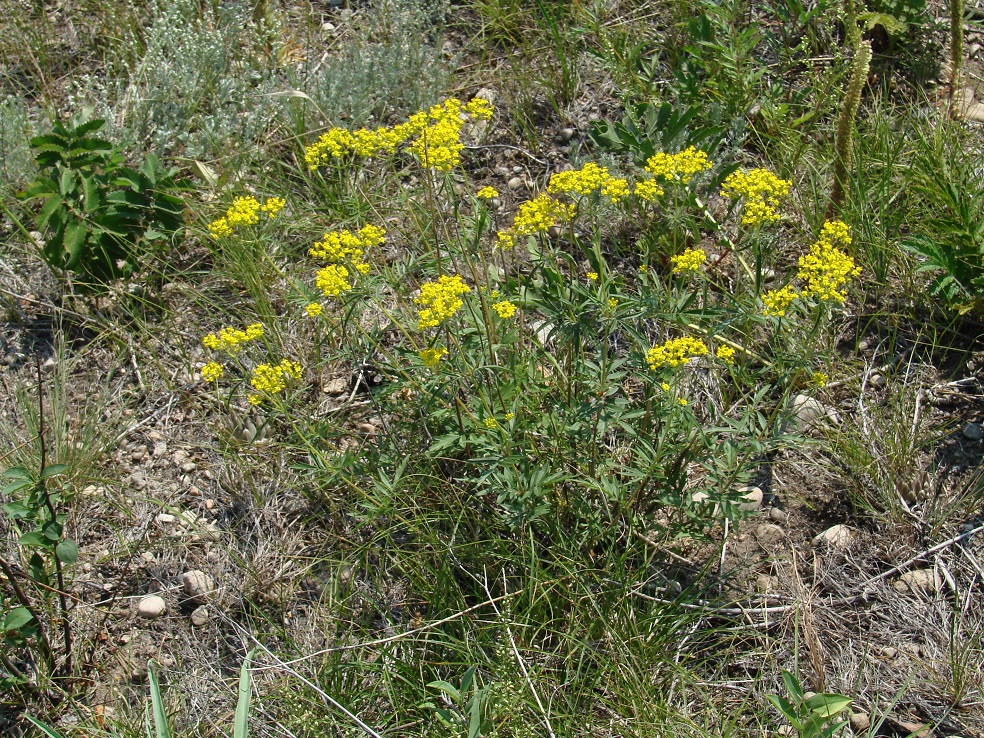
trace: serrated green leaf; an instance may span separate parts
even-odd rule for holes
[[[19,630],[35,619],[33,615],[26,607],[16,607],[5,614],[0,629],[6,632]]]

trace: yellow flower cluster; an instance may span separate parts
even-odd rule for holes
[[[460,132],[466,117],[484,121],[490,119],[494,110],[490,102],[477,97],[465,104],[454,97],[425,111],[414,114],[406,122],[393,127],[381,127],[374,130],[360,129],[353,132],[338,128],[332,128],[320,137],[316,143],[306,149],[305,161],[312,170],[334,158],[340,158],[350,154],[363,157],[392,153],[407,141],[411,142],[410,149],[425,167],[448,171],[458,164],[463,146],[460,142]]]
[[[716,354],[717,358],[726,364],[733,365],[735,362],[736,351],[731,346],[723,345],[717,348]]]
[[[209,382],[219,380],[224,374],[224,367],[220,364],[211,360],[201,367],[201,376],[203,380]]]
[[[368,248],[382,244],[386,233],[384,228],[369,224],[360,229],[356,235],[348,230],[326,233],[322,241],[318,242],[309,250],[309,254],[313,257],[336,263],[348,261],[357,264],[361,263],[362,256]]]
[[[608,173],[608,169],[593,163],[587,163],[580,170],[561,172],[551,175],[547,191],[552,194],[562,193],[569,195],[574,194],[584,196],[600,191],[602,195],[614,203],[628,195],[629,187],[627,180],[613,177]]]
[[[811,383],[818,387],[825,387],[829,380],[829,376],[825,373],[817,371],[812,373],[811,379]]]
[[[305,306],[304,310],[308,316],[313,318],[319,316],[323,314],[323,307],[320,303],[312,302]]]
[[[260,338],[265,334],[262,324],[256,323],[248,326],[244,331],[230,327],[222,328],[219,332],[206,335],[202,338],[202,343],[207,349],[224,351],[232,356],[238,354],[244,343]]]
[[[784,317],[788,308],[799,296],[791,285],[768,291],[762,295],[763,309],[763,315],[767,316]]]
[[[486,428],[490,430],[493,430],[497,428],[499,424],[495,417],[489,417],[485,418],[483,422]]]
[[[507,300],[497,302],[492,305],[493,310],[497,313],[500,319],[508,319],[513,317],[517,311],[517,306],[513,303]]]
[[[799,267],[798,277],[806,282],[802,291],[804,296],[811,296],[821,300],[831,300],[842,303],[846,300],[846,294],[842,289],[851,278],[860,274],[860,269],[849,255],[837,248],[838,244],[846,246],[852,243],[848,226],[840,221],[829,221],[824,224],[820,237],[807,254],[798,259]]]
[[[470,288],[466,285],[460,276],[453,276],[443,275],[438,280],[424,283],[421,287],[420,294],[414,301],[421,306],[418,316],[418,329],[424,329],[438,326],[453,316],[455,312],[463,306],[461,296],[470,292]]]
[[[654,371],[665,366],[673,368],[679,367],[689,362],[692,358],[705,355],[709,352],[706,345],[702,340],[689,337],[682,337],[668,340],[661,345],[652,348],[647,352],[646,361],[650,368]]]
[[[285,389],[288,381],[301,379],[302,371],[299,363],[284,359],[279,365],[261,364],[255,367],[252,373],[251,386],[258,391],[269,394],[275,394]],[[257,404],[258,400],[254,401],[253,396],[249,398],[253,404]]]
[[[435,367],[448,352],[448,350],[444,348],[426,348],[419,351],[419,356],[425,367],[431,368]]]
[[[696,272],[707,259],[707,253],[702,249],[698,249],[688,248],[682,253],[676,256],[671,257],[671,262],[673,266],[672,271],[675,275],[686,272]]]
[[[764,223],[778,221],[780,216],[777,210],[781,198],[787,196],[791,187],[791,181],[781,179],[766,169],[758,168],[747,172],[735,171],[726,178],[721,187],[722,195],[731,199],[746,198],[742,214],[742,225],[753,226]]]
[[[343,266],[336,264],[329,264],[317,272],[315,278],[315,286],[327,297],[336,297],[344,291],[348,291],[352,289],[352,285],[349,279],[349,271]]]
[[[275,217],[285,205],[285,200],[277,197],[268,199],[262,206],[256,198],[251,196],[235,198],[224,216],[209,224],[210,235],[214,238],[222,238],[231,236],[237,227],[256,225],[259,221],[259,213],[263,212],[271,219]]]
[[[656,179],[650,179],[637,182],[634,187],[634,194],[639,198],[646,201],[653,202],[658,198],[664,195],[665,191]]]
[[[664,152],[658,152],[648,159],[645,169],[656,177],[664,180],[687,184],[696,174],[710,169],[713,165],[704,151],[696,150],[693,146],[686,149],[676,154],[668,154]]]
[[[493,187],[489,186],[486,186],[479,189],[476,193],[476,197],[483,199],[490,200],[499,196],[500,193]]]
[[[518,238],[545,232],[559,223],[573,219],[577,211],[573,204],[565,204],[551,198],[547,194],[542,194],[537,197],[522,204],[519,208],[512,227],[497,234],[498,246],[503,249],[513,248]]]

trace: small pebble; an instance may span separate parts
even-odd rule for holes
[[[764,497],[763,491],[758,487],[745,487],[738,490],[742,494],[741,498],[742,502],[739,503],[739,508],[744,511],[752,512],[757,511],[761,508]]]
[[[206,604],[209,596],[214,587],[213,581],[209,575],[202,571],[198,570],[191,570],[186,572],[182,576],[182,583],[184,591],[189,600],[200,605]]]
[[[140,617],[148,619],[155,619],[161,615],[166,611],[166,604],[163,598],[155,595],[142,598],[138,605],[137,612]]]
[[[193,625],[197,627],[200,627],[204,625],[208,622],[208,609],[204,606],[198,606],[191,614],[190,618]]]
[[[173,525],[176,519],[174,515],[165,513],[161,513],[156,516],[155,520],[158,524],[163,525]]]
[[[779,508],[774,507],[769,510],[769,518],[773,521],[779,523],[784,523],[788,518],[787,513],[783,510]]]
[[[518,177],[513,177],[508,181],[507,185],[510,190],[518,190],[524,186],[524,182],[522,178]]]
[[[850,723],[852,728],[856,733],[866,731],[870,725],[870,717],[867,713],[861,712],[852,712],[850,715]]]
[[[785,531],[778,525],[771,523],[763,523],[756,527],[755,532],[755,536],[761,545],[773,545],[781,541],[785,536]]]
[[[973,441],[979,441],[984,439],[984,427],[979,423],[967,423],[962,430],[964,437]]]
[[[854,535],[850,528],[845,525],[839,524],[831,527],[816,536],[813,540],[813,545],[818,546],[825,543],[834,548],[841,549],[847,548],[853,540]]]

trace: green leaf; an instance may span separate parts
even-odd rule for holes
[[[849,707],[853,700],[851,698],[838,694],[817,694],[805,701],[805,707],[814,713],[825,718],[829,718],[838,715]]]
[[[4,487],[1,494],[5,496],[13,494],[21,489],[32,485],[32,480],[19,480],[10,483]]]
[[[33,615],[26,607],[17,607],[6,613],[0,626],[4,632],[19,630],[35,619]]]
[[[54,476],[63,474],[69,467],[65,464],[53,464],[45,467],[42,471],[40,477],[42,479],[46,479]]]
[[[72,133],[73,136],[77,138],[81,138],[89,133],[100,129],[105,123],[105,119],[94,119],[81,124],[76,127]]]
[[[88,231],[87,225],[84,221],[74,220],[65,228],[64,243],[64,247],[68,254],[65,266],[70,269],[74,269],[80,261],[83,246],[85,242]]]
[[[76,543],[69,539],[65,539],[57,544],[55,551],[58,558],[63,564],[71,564],[75,563],[78,557],[78,547]]]
[[[31,531],[21,535],[18,539],[18,544],[24,546],[32,546],[30,545],[42,546],[49,545],[49,541],[42,533],[35,531]]]
[[[452,698],[456,702],[460,702],[461,695],[458,689],[448,682],[441,680],[437,680],[427,684],[427,687],[437,689],[443,692]]]
[[[251,681],[249,669],[256,649],[248,653],[242,665],[240,674],[237,705],[235,714],[233,738],[248,738],[248,718],[251,696]]]
[[[21,480],[32,480],[32,477],[29,471],[23,467],[13,467],[4,471],[3,475],[10,479]]]
[[[471,703],[468,738],[478,738],[482,728],[481,713],[481,703],[477,696],[472,698]]]
[[[151,658],[148,663],[148,673],[150,685],[153,718],[156,738],[170,738],[170,733],[166,714],[163,703],[157,672],[157,662]]]
[[[791,673],[783,669],[782,673],[782,677],[785,687],[795,703],[799,704],[803,698],[803,691],[797,678]]]
[[[30,516],[32,509],[22,502],[16,501],[4,505],[2,509],[7,516],[14,520],[21,519]],[[15,483],[16,484],[24,484],[23,482]]]

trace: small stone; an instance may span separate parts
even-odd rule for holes
[[[755,532],[755,536],[759,543],[763,545],[773,545],[781,541],[786,536],[785,532],[780,526],[770,523],[763,523],[756,527]]]
[[[852,712],[849,717],[850,723],[853,730],[857,733],[866,731],[870,725],[870,717],[867,713],[861,712]]]
[[[808,395],[800,394],[795,397],[790,406],[791,416],[787,424],[789,430],[803,432],[820,427],[824,421],[829,421],[835,424],[839,424],[839,418],[834,410],[824,405]]]
[[[184,591],[189,600],[200,605],[206,604],[209,596],[214,587],[213,581],[209,575],[202,571],[198,570],[191,570],[186,572],[182,576],[182,583]]]
[[[194,461],[189,461],[182,464],[180,470],[184,473],[189,473],[193,472],[197,469],[197,465]]]
[[[331,396],[338,396],[343,394],[349,389],[349,381],[344,378],[336,378],[326,383],[323,388],[323,392]]]
[[[207,606],[198,606],[191,614],[190,618],[193,625],[197,627],[203,626],[207,623],[209,618]]]
[[[908,654],[917,658],[921,656],[922,652],[920,644],[911,642],[901,644],[900,650]]]
[[[522,178],[517,176],[512,178],[508,181],[507,186],[510,190],[517,190],[523,187],[525,183]]]
[[[784,523],[787,521],[788,517],[787,513],[783,510],[779,508],[774,507],[769,509],[769,518],[773,521],[779,523]]]
[[[173,525],[176,519],[174,515],[165,513],[161,513],[155,517],[155,521],[162,526]]]
[[[141,552],[141,559],[146,563],[150,563],[154,561],[155,557],[154,553],[149,551]]]
[[[912,738],[931,738],[934,734],[928,725],[920,723],[897,721],[897,725],[903,730],[906,735],[914,736]]]
[[[937,592],[942,588],[942,580],[935,570],[931,569],[918,569],[908,571],[902,574],[893,586],[897,591],[904,592],[908,590],[914,594],[929,594]]]
[[[129,479],[130,483],[135,489],[140,490],[147,486],[146,476],[139,472],[133,472]]]
[[[154,444],[152,454],[154,458],[160,458],[166,455],[167,451],[167,443],[163,441],[159,441]]]
[[[172,455],[172,460],[175,465],[179,466],[190,458],[190,454],[186,450],[182,449],[177,449]]]
[[[214,509],[215,505],[216,505],[215,500],[211,499],[206,499],[204,503],[206,510],[210,510]]]
[[[756,590],[761,593],[765,593],[775,589],[776,588],[777,578],[764,574],[760,574],[756,579]]]
[[[575,129],[571,128],[563,128],[559,133],[557,137],[558,143],[566,143],[572,140],[576,133]]]
[[[374,436],[377,432],[376,426],[370,423],[358,423],[357,426],[358,430],[367,435]]]
[[[854,535],[850,528],[845,525],[839,524],[831,527],[816,536],[813,540],[813,545],[818,546],[825,543],[830,546],[837,549],[843,549],[848,547],[853,541]]]
[[[739,508],[743,511],[752,512],[757,511],[761,508],[764,497],[763,491],[758,487],[744,487],[737,490],[741,495],[742,502],[739,503]]]
[[[969,440],[978,441],[984,439],[984,427],[979,423],[974,422],[965,424],[962,430],[963,436]]]
[[[797,734],[797,732],[793,726],[789,725],[783,725],[779,727],[778,732],[781,735],[785,738],[791,738]]]
[[[142,598],[138,605],[137,612],[140,617],[148,619],[155,619],[161,615],[166,611],[166,602],[159,596],[153,595]]]
[[[131,451],[131,460],[136,463],[138,463],[142,461],[146,458],[148,449],[146,445],[139,445]]]

